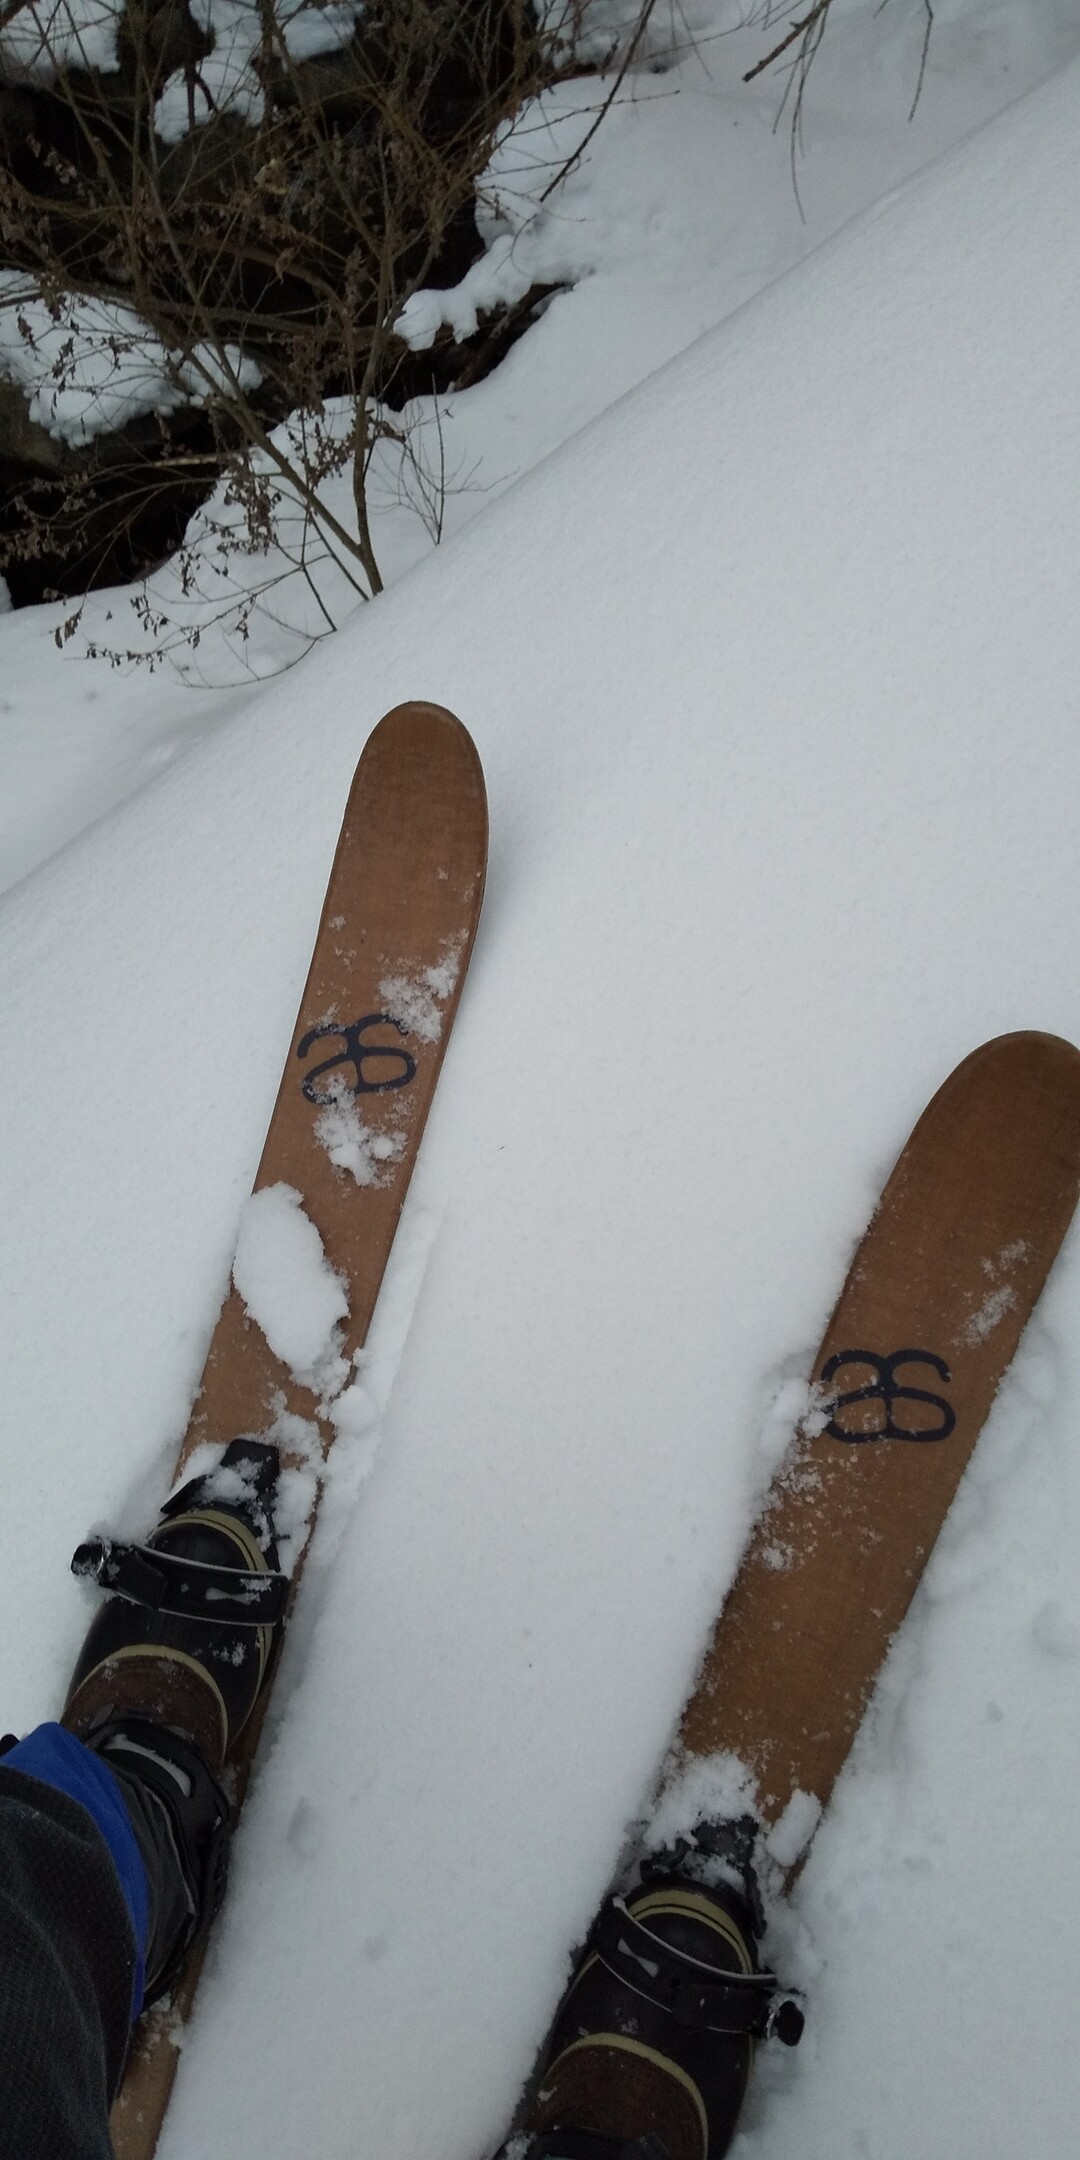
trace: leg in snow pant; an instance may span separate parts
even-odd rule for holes
[[[148,1897],[145,1866],[115,1778],[79,1740],[57,1726],[43,1726],[0,1757],[0,2151],[16,2160],[114,2160],[107,2115],[123,2070],[132,2020],[141,2000]]]

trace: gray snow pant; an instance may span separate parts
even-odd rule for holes
[[[136,1948],[131,1920],[105,1839],[86,1810],[65,1794],[0,1762],[0,2155],[3,2160],[115,2160],[107,2114],[122,2073],[129,2037]]]

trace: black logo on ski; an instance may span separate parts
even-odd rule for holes
[[[355,1097],[366,1093],[379,1094],[407,1086],[415,1076],[416,1062],[409,1052],[396,1046],[365,1041],[365,1030],[378,1026],[394,1028],[402,1037],[409,1033],[404,1023],[387,1013],[371,1013],[350,1024],[327,1022],[310,1029],[297,1046],[297,1058],[305,1059],[313,1046],[320,1039],[338,1037],[346,1046],[307,1072],[302,1081],[302,1093],[312,1103],[319,1106],[332,1105],[344,1091]],[[376,1060],[383,1068],[389,1060],[395,1069],[379,1078],[369,1078],[367,1069]],[[321,1090],[317,1084],[321,1077],[332,1073],[339,1074],[331,1087]],[[352,1067],[351,1078],[339,1069]]]
[[[917,1349],[903,1349],[885,1355],[857,1348],[836,1353],[827,1360],[819,1379],[824,1387],[847,1365],[869,1367],[876,1376],[872,1381],[831,1397],[832,1416],[824,1429],[834,1439],[854,1443],[899,1439],[914,1442],[944,1441],[953,1431],[957,1420],[950,1404],[942,1395],[897,1379],[897,1369],[904,1366],[928,1366],[947,1384],[952,1376],[946,1362],[934,1353]],[[838,1414],[850,1405],[873,1400],[881,1402],[885,1416],[885,1423],[874,1431],[849,1430],[838,1422]],[[940,1413],[940,1422],[932,1427],[914,1428],[897,1422],[893,1412],[898,1402],[917,1402],[931,1405]]]

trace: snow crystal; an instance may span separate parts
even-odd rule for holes
[[[780,1868],[787,1870],[794,1866],[810,1843],[822,1814],[822,1805],[815,1795],[796,1789],[778,1820],[768,1832],[765,1840],[768,1853]]]
[[[400,1160],[404,1147],[404,1134],[371,1128],[365,1123],[355,1099],[344,1084],[331,1082],[328,1088],[334,1099],[320,1113],[315,1126],[316,1137],[336,1167],[349,1172],[359,1186],[370,1187],[385,1182],[385,1166]]]
[[[789,1568],[794,1556],[792,1547],[775,1539],[767,1546],[760,1549],[759,1556],[762,1564],[768,1569],[775,1572],[782,1572]]]
[[[746,1764],[728,1750],[703,1757],[677,1753],[664,1776],[660,1796],[644,1838],[645,1850],[656,1851],[670,1847],[680,1839],[692,1837],[696,1825],[702,1822],[718,1823],[757,1813],[755,1781]]]
[[[399,1021],[422,1041],[433,1043],[438,1041],[442,1033],[443,1015],[440,1008],[452,994],[457,982],[464,937],[448,944],[440,963],[426,968],[414,976],[400,974],[383,978],[379,985],[379,995],[390,1018]]]
[[[974,1347],[985,1341],[1009,1311],[1016,1308],[1018,1301],[1016,1291],[1006,1283],[990,1292],[978,1309],[968,1319],[960,1331],[957,1339],[966,1346]]]
[[[281,1183],[253,1193],[242,1213],[232,1277],[251,1317],[256,1321],[275,1355],[289,1367],[297,1381],[308,1381],[333,1353],[337,1323],[347,1316],[349,1308],[344,1282],[327,1261],[317,1229],[304,1212],[299,1191]]]
[[[981,1263],[982,1272],[997,1286],[986,1295],[979,1308],[968,1318],[958,1333],[957,1342],[968,1347],[976,1347],[987,1339],[1009,1311],[1015,1309],[1018,1301],[1015,1289],[1007,1282],[999,1282],[998,1278],[1024,1260],[1029,1250],[1026,1240],[1018,1239],[1005,1246],[994,1257],[984,1257]]]

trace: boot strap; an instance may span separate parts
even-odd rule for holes
[[[781,1990],[774,1972],[724,1972],[687,1954],[656,1935],[631,1914],[623,1898],[614,1896],[604,1905],[590,1941],[590,1948],[616,1978],[667,2012],[682,2026],[759,2039],[777,2038],[792,2047],[803,2033],[804,2015],[794,1998]]]
[[[104,1589],[156,1612],[214,1624],[255,1628],[275,1624],[284,1618],[290,1578],[273,1570],[256,1572],[192,1560],[162,1549],[115,1542],[106,1537],[94,1537],[78,1547],[70,1565],[74,1575],[92,1579]]]

